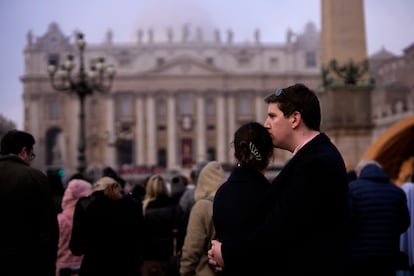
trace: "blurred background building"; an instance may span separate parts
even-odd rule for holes
[[[85,65],[89,66],[99,57],[104,56],[107,64],[112,64],[116,69],[117,73],[111,90],[107,94],[96,93],[86,98],[86,150],[87,172],[99,171],[106,166],[111,166],[126,174],[154,171],[177,170],[190,167],[195,163],[205,160],[217,160],[222,163],[232,165],[234,161],[231,142],[234,131],[242,124],[249,121],[265,121],[267,106],[262,99],[277,88],[301,82],[318,92],[322,98],[329,94],[321,91],[321,68],[324,62],[321,44],[329,45],[311,21],[298,34],[287,29],[284,43],[262,43],[259,29],[254,32],[250,42],[235,42],[233,31],[207,30],[190,25],[168,29],[162,34],[151,29],[137,30],[135,43],[114,43],[112,31],[108,31],[104,42],[100,44],[87,44],[85,51]],[[366,75],[375,79],[375,84],[364,90],[364,100],[360,101],[350,89],[344,97],[329,99],[336,104],[325,116],[334,119],[333,113],[354,118],[348,120],[323,122],[322,131],[326,130],[341,151],[348,166],[352,168],[362,156],[378,158],[389,164],[391,177],[396,178],[403,163],[414,155],[414,147],[408,146],[414,141],[413,134],[414,44],[407,46],[402,56],[395,56],[384,49],[368,58],[370,67]],[[25,72],[21,78],[24,88],[24,129],[32,133],[37,139],[37,156],[34,165],[44,170],[64,168],[68,175],[76,171],[79,124],[78,116],[79,110],[78,97],[53,90],[51,86],[46,66],[51,62],[59,66],[64,62],[67,54],[77,55],[74,35],[62,33],[57,22],[52,22],[44,34],[34,35],[29,31],[24,52]],[[281,167],[291,155],[287,152],[277,151],[272,167]],[[380,153],[396,153],[396,149],[392,147],[388,149],[389,141],[396,141],[399,155],[394,154],[393,158]],[[365,30],[355,29],[354,34],[365,44]],[[363,13],[357,13],[357,24],[363,22]],[[357,9],[362,1],[347,3]],[[402,121],[403,125],[393,131],[393,126]],[[327,113],[325,100],[323,108]]]
[[[98,56],[104,56],[107,64],[113,64],[117,71],[112,89],[106,94],[96,93],[86,99],[86,157],[89,171],[108,165],[118,168],[151,167],[170,169],[190,168],[195,163],[205,160],[217,160],[222,163],[233,163],[234,158],[231,147],[232,136],[240,125],[249,121],[265,121],[266,107],[263,98],[275,89],[275,85],[286,86],[300,81],[316,88],[319,78],[320,32],[310,22],[301,34],[294,34],[288,30],[285,44],[261,44],[259,30],[253,34],[255,39],[253,43],[233,43],[231,30],[223,35],[217,31],[213,39],[205,40],[201,30],[191,33],[184,29],[178,37],[172,30],[166,33],[167,42],[153,41],[153,34],[140,32],[135,44],[116,44],[111,40],[112,34],[108,32],[106,42],[99,45],[87,45],[85,52],[85,63],[90,65]],[[61,32],[57,23],[51,23],[46,33],[33,40],[29,35],[25,52],[26,71],[23,77],[25,110],[24,128],[34,134],[39,139],[37,164],[46,169],[63,166],[69,170],[76,168],[76,160],[78,132],[78,97],[57,92],[51,87],[46,67],[49,62],[60,65],[64,62],[68,53],[76,55],[76,48],[69,37]],[[275,165],[282,165],[287,158],[280,152],[276,158]]]

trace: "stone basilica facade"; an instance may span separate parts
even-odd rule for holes
[[[326,93],[320,92],[322,59],[321,34],[312,23],[307,23],[302,33],[286,32],[286,40],[282,43],[261,43],[259,30],[252,34],[252,42],[235,42],[231,30],[223,35],[217,31],[212,35],[205,35],[199,30],[193,33],[183,28],[178,36],[168,29],[164,41],[157,41],[151,30],[146,33],[139,31],[135,43],[114,43],[111,32],[107,32],[105,42],[98,44],[87,44],[85,51],[85,65],[89,67],[98,57],[105,57],[106,63],[114,65],[117,71],[110,93],[97,92],[86,98],[86,159],[88,171],[99,171],[107,165],[131,173],[178,170],[191,168],[193,164],[205,160],[217,160],[224,164],[234,164],[232,145],[233,134],[240,125],[249,121],[265,121],[267,106],[262,99],[277,88],[300,82],[319,92],[323,114],[322,131],[327,132],[342,153],[349,168],[354,167],[360,158],[370,158],[378,160],[394,180],[401,184],[405,176],[400,174],[405,165],[405,175],[411,174],[414,161],[414,134],[414,44],[408,45],[399,56],[382,49],[369,58],[369,75],[375,79],[375,85],[363,88],[353,87],[333,87]],[[44,34],[35,38],[30,31],[27,36],[27,44],[24,51],[25,71],[22,77],[24,106],[24,129],[32,133],[37,140],[35,166],[45,171],[62,167],[68,175],[75,172],[77,167],[79,127],[79,100],[77,96],[55,91],[51,85],[47,70],[48,63],[63,64],[67,54],[74,54],[75,66],[79,66],[77,50],[73,36],[63,34],[57,23],[51,23]],[[272,165],[280,168],[290,157],[290,153],[277,150]]]
[[[170,29],[166,34],[166,40],[162,42],[156,41],[151,30],[146,33],[139,31],[135,43],[114,43],[111,32],[107,33],[105,42],[98,44],[87,44],[85,51],[85,67],[101,56],[116,68],[117,73],[110,91],[104,94],[97,92],[87,98],[85,107],[86,133],[86,158],[88,170],[100,169],[105,166],[135,170],[150,168],[171,170],[189,168],[195,163],[205,160],[217,160],[224,164],[235,164],[231,144],[235,130],[242,124],[249,121],[265,121],[267,107],[262,99],[277,88],[301,82],[313,89],[317,88],[320,77],[320,33],[312,23],[307,23],[302,33],[286,32],[286,40],[282,43],[261,43],[259,30],[252,34],[252,42],[235,42],[231,30],[224,34],[216,31],[210,40],[203,39],[203,32],[198,30],[193,34],[183,29],[179,38]],[[79,69],[78,54],[73,36],[62,33],[57,23],[51,23],[44,34],[34,38],[30,31],[27,36],[27,44],[24,51],[25,71],[21,78],[24,86],[24,129],[36,136],[36,166],[44,170],[62,168],[70,174],[76,171],[79,124],[79,100],[76,95],[55,91],[51,86],[47,70],[48,63],[63,64],[67,54],[73,54],[75,63],[74,74]],[[282,166],[290,155],[280,150],[276,155],[273,166]]]

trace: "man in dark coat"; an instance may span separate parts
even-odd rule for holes
[[[235,236],[231,241],[221,243],[214,241],[210,254],[210,264],[223,266],[237,263],[241,266],[249,261],[251,255],[259,256],[263,261],[257,264],[266,275],[345,275],[349,260],[349,213],[347,173],[342,156],[326,135],[320,132],[321,116],[319,102],[315,93],[301,83],[282,89],[278,89],[264,100],[268,105],[268,115],[264,125],[270,132],[274,147],[291,151],[293,155],[272,183],[270,191],[263,201],[262,210],[265,214],[265,218],[257,228],[242,236]]]
[[[360,162],[362,169],[356,168],[359,173],[358,178],[350,183],[350,197],[352,221],[351,225],[352,241],[352,263],[353,275],[394,275],[400,264],[400,236],[408,227],[410,223],[409,213],[406,196],[403,190],[390,181],[388,176],[376,161],[363,160]]]
[[[56,212],[50,187],[46,176],[40,171],[30,167],[31,162],[35,156],[33,149],[35,141],[32,135],[24,131],[11,130],[2,138],[1,145],[0,170],[0,219],[1,223],[0,232],[0,249],[1,275],[55,275],[55,266],[59,233]]]

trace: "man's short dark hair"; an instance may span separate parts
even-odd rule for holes
[[[313,130],[320,131],[321,113],[319,101],[316,95],[313,91],[303,84],[298,83],[298,84],[293,85],[286,88],[278,89],[276,91],[265,98],[264,101],[269,104],[272,103],[277,103],[279,108],[283,113],[285,117],[292,115],[296,111],[300,112],[302,117],[303,121],[307,127]]]
[[[20,153],[24,146],[25,147],[29,150],[32,150],[35,143],[35,140],[33,136],[29,133],[23,131],[15,130],[15,129],[7,132],[3,137],[1,141],[1,145],[0,152],[3,155],[12,154],[16,154]]]

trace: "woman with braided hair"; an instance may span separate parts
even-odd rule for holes
[[[235,237],[239,237],[245,233],[254,229],[263,218],[265,212],[260,211],[260,204],[270,185],[264,174],[265,169],[268,165],[273,156],[273,146],[271,137],[268,131],[262,124],[255,122],[251,122],[241,126],[234,134],[234,153],[237,163],[228,179],[218,190],[214,199],[213,210],[213,219],[216,231],[216,236],[219,241],[224,242],[230,242]],[[227,263],[223,271],[224,275],[260,275],[257,261],[252,260],[251,265],[244,263]]]

